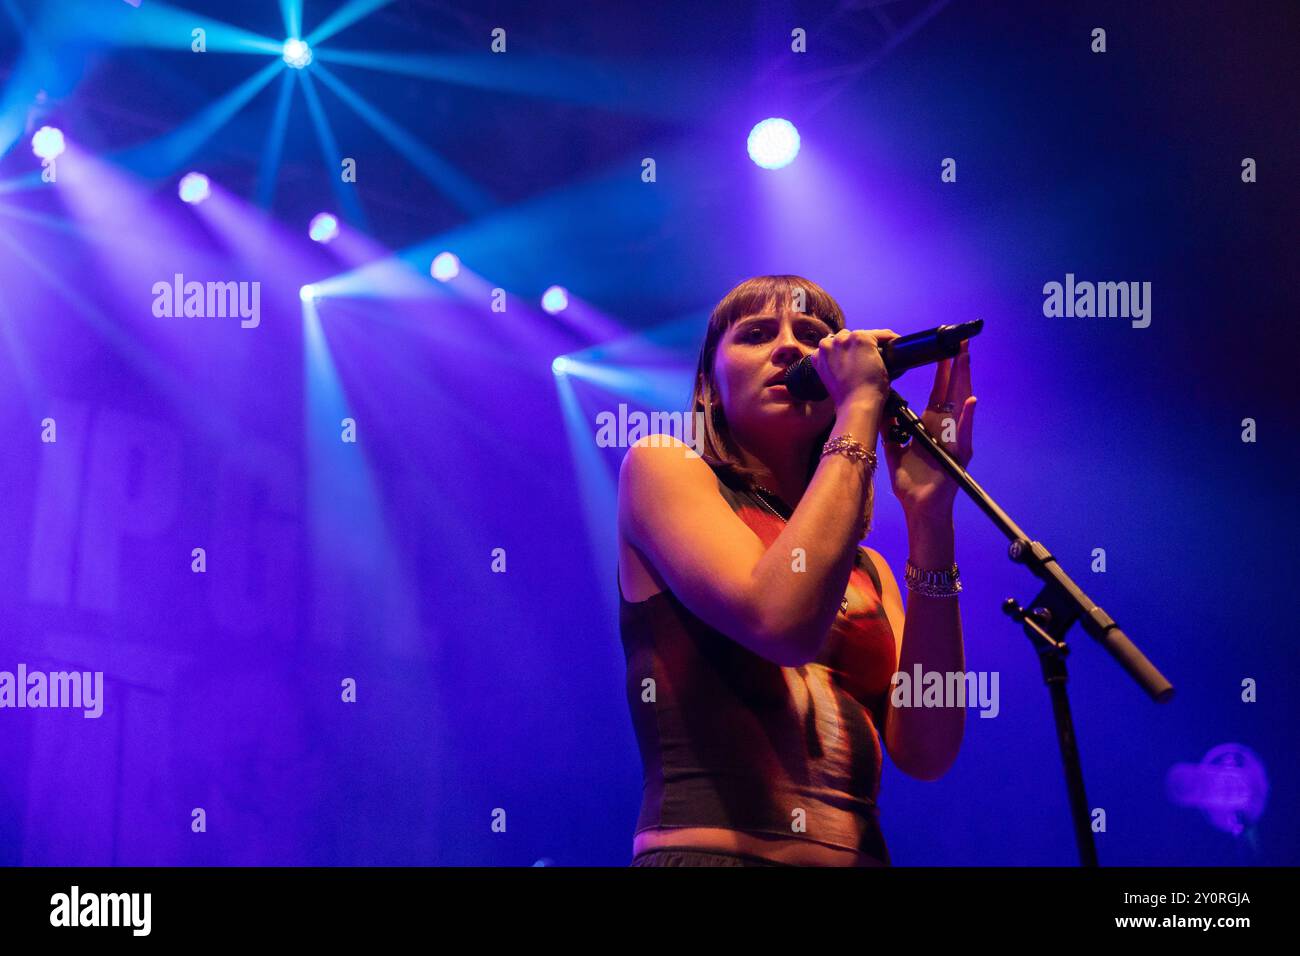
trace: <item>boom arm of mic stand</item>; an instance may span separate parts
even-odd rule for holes
[[[1157,702],[1166,702],[1174,695],[1174,687],[1117,626],[1115,621],[1075,584],[1041,543],[1030,539],[932,435],[902,397],[891,388],[886,404],[887,414],[897,420],[899,429],[921,445],[956,482],[959,486],[1011,541],[1009,553],[1012,560],[1024,565],[1046,585],[1032,603],[1034,607],[1030,614],[1041,624],[1048,623],[1047,631],[1059,639],[1075,620],[1080,620],[1085,631],[1108,651],[1134,680]]]

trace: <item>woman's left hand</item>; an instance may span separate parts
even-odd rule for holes
[[[972,458],[973,421],[976,399],[971,393],[969,341],[963,341],[957,357],[942,360],[937,366],[930,399],[921,419],[927,430],[964,468]],[[914,439],[901,447],[889,440],[889,428],[896,420],[891,416],[882,425],[882,438],[893,491],[900,502],[907,518],[949,518],[958,488],[957,484]],[[939,405],[948,402],[952,411],[940,411]]]

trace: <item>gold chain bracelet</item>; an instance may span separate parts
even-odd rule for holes
[[[831,454],[841,454],[853,461],[867,461],[869,474],[875,472],[877,465],[877,457],[875,452],[869,449],[862,443],[853,438],[850,434],[845,433],[825,443],[821,453],[821,457]]]

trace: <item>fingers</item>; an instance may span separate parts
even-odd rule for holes
[[[977,400],[975,396],[969,396],[963,405],[957,431],[957,457],[964,468],[971,460],[973,456],[973,434],[975,411]]]
[[[939,361],[937,365],[930,397],[927,403],[927,408],[935,408],[947,400],[949,389],[949,381],[953,360],[945,358]]]
[[[828,348],[837,344],[842,345],[855,338],[859,338],[863,336],[871,336],[877,343],[882,345],[891,338],[897,338],[898,334],[888,330],[865,330],[851,329],[846,327],[825,336],[817,342],[819,347]]]
[[[870,335],[880,345],[901,336],[891,329],[851,329],[846,327],[824,337],[821,342],[838,339],[842,340],[860,334]]]
[[[945,395],[945,400],[953,404],[955,408],[960,408],[971,395],[971,385],[969,340],[965,340],[961,344],[960,352],[951,362]]]

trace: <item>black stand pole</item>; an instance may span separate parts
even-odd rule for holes
[[[1009,558],[1027,567],[1044,585],[1026,609],[1010,596],[1003,602],[1003,612],[1020,623],[1039,656],[1045,683],[1049,689],[1081,866],[1098,865],[1085,788],[1066,687],[1067,679],[1065,633],[1079,620],[1087,634],[1103,646],[1154,700],[1167,703],[1175,689],[1118,627],[1115,622],[1068,577],[1045,546],[1027,536],[929,432],[904,399],[891,388],[886,405],[888,415],[896,420],[890,436],[894,441],[916,440],[957,483],[960,487],[1010,540]]]

